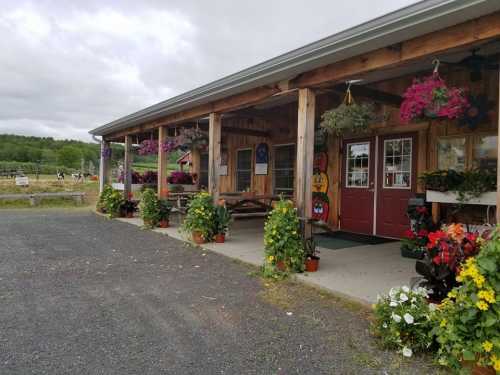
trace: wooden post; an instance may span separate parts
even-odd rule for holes
[[[213,197],[215,202],[218,200],[219,190],[219,177],[220,157],[221,127],[221,115],[217,113],[211,113],[209,117],[209,192]]]
[[[110,147],[110,142],[103,140],[101,142],[101,153],[99,169],[99,193],[103,193],[104,186],[110,182],[109,175],[110,167],[109,169],[110,163],[110,152],[108,151]]]
[[[157,194],[159,198],[166,198],[168,195],[168,186],[167,182],[168,164],[168,153],[163,151],[161,144],[167,140],[167,127],[162,125],[159,129],[158,146],[158,152],[157,179]]]
[[[315,106],[315,93],[310,89],[306,88],[299,90],[298,109],[297,149],[296,176],[296,200],[298,215],[303,218],[310,218],[312,213],[312,185],[313,169],[314,147]],[[311,225],[306,222],[304,228],[306,237],[311,236]]]
[[[131,187],[132,183],[132,169],[131,171],[132,164],[132,136],[129,135],[125,136],[124,149],[124,198],[128,200],[132,191]]]
[[[201,159],[200,152],[198,149],[195,149],[191,150],[191,167],[189,172],[197,176],[197,182],[198,190],[200,187],[200,167]]]

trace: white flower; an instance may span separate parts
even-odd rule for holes
[[[408,301],[408,297],[405,293],[401,293],[400,296],[400,300],[401,302],[405,302]]]
[[[397,294],[397,291],[393,288],[391,288],[389,292],[389,296],[392,298],[393,297]]]
[[[382,326],[384,327],[382,328],[387,328],[388,327],[387,323],[384,322]]]
[[[414,322],[414,318],[411,314],[407,313],[405,313],[403,317],[406,323],[409,324],[413,324]]]
[[[397,314],[392,313],[391,317],[392,317],[393,320],[397,323],[399,323],[401,320],[401,316],[400,316]]]
[[[428,310],[432,312],[436,311],[437,307],[437,305],[433,303],[429,303],[428,308],[430,309]]]
[[[410,291],[409,287],[405,286],[404,286],[401,288],[403,292],[407,293],[411,292]]]
[[[411,303],[415,303],[416,302],[416,298],[414,297],[412,297],[411,302]]]
[[[403,356],[407,357],[411,357],[413,353],[412,352],[411,348],[409,348],[405,346],[404,348],[403,346],[402,352]]]
[[[398,305],[398,303],[396,301],[392,300],[391,301],[389,304],[389,306],[393,307],[397,307]]]

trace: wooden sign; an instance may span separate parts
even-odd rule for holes
[[[315,171],[323,172],[327,173],[328,156],[326,152],[319,152],[314,155],[314,162],[313,166]]]
[[[329,208],[329,199],[326,193],[313,193],[312,208],[312,219],[327,222],[328,220],[330,206]]]

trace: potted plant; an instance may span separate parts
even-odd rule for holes
[[[230,220],[231,220],[231,216],[228,209],[223,205],[217,205],[215,208],[214,224],[215,242],[218,243],[225,243],[225,236],[227,232]]]
[[[291,201],[282,199],[276,203],[275,206],[268,216],[265,223],[264,230],[265,260],[263,267],[263,272],[265,276],[274,277],[280,277],[290,272],[301,272],[304,270],[305,256],[304,245],[301,238],[299,226],[299,220],[296,209]]]
[[[160,218],[159,215],[159,205],[155,190],[148,188],[144,190],[139,206],[141,217],[144,222],[144,226],[148,228],[152,228],[156,227]]]
[[[113,188],[109,185],[105,185],[99,197],[98,201],[96,205],[96,209],[97,211],[102,213],[106,213],[106,203],[108,199],[108,198],[113,191]]]
[[[105,205],[106,209],[106,213],[112,218],[120,216],[120,212],[123,202],[124,204],[124,200],[122,192],[117,190],[112,189],[112,190],[106,197]]]
[[[494,374],[500,372],[500,341],[498,313],[500,309],[500,274],[499,270],[500,260],[500,232],[498,228],[491,238],[484,240],[478,255],[467,260],[456,278],[462,283],[450,292],[437,311],[436,324],[432,333],[436,336],[439,347],[437,355],[440,364],[451,368],[458,372],[465,368],[472,370],[472,374]]]
[[[169,190],[174,191],[192,191],[196,190],[196,186],[194,183],[193,176],[189,173],[181,171],[174,171],[167,177],[167,181],[169,184]]]
[[[124,201],[121,206],[121,215],[122,217],[133,218],[134,212],[135,212],[137,207],[137,203],[134,201],[129,199]]]
[[[215,209],[212,196],[204,191],[194,196],[187,206],[187,212],[181,228],[183,231],[189,233],[195,243],[200,244],[212,239],[214,234],[214,223]]]
[[[316,245],[313,239],[312,238],[305,241],[304,242],[305,254],[306,252],[305,261],[305,271],[310,272],[317,272],[317,271],[319,267],[319,261],[320,259],[319,254],[319,250],[317,250]]]
[[[169,226],[169,219],[170,213],[172,209],[172,206],[168,200],[159,200],[158,204],[159,210],[159,226],[162,228],[168,228]]]

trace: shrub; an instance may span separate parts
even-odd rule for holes
[[[117,190],[111,189],[111,193],[110,191],[106,196],[105,203],[106,212],[109,216],[113,218],[119,216],[121,211],[121,208],[125,200],[122,192]]]
[[[287,200],[281,199],[270,213],[266,221],[264,229],[265,261],[263,268],[264,274],[269,276],[278,275],[282,272],[302,272],[304,268],[305,253],[303,244],[300,233],[300,225],[296,210],[291,201]]]
[[[218,205],[215,207],[214,224],[214,234],[224,234],[227,232],[228,228],[231,218],[231,216],[227,208],[223,205]]]
[[[158,201],[158,212],[159,216],[158,217],[160,221],[163,220],[169,220],[170,214],[172,207],[171,203],[167,200],[162,199]]]
[[[156,195],[155,191],[149,188],[144,190],[140,204],[140,213],[146,227],[152,228],[156,226],[160,218],[159,215],[159,204]]]
[[[375,319],[372,325],[372,331],[380,340],[384,347],[397,350],[407,357],[411,357],[413,353],[423,351],[429,348],[433,341],[431,332],[433,321],[431,318],[436,305],[428,304],[426,299],[427,295],[427,291],[421,287],[416,290],[410,290],[407,286],[396,289],[391,289],[389,295],[379,297],[379,301],[375,304],[374,313]]]
[[[205,192],[200,192],[187,204],[187,213],[183,223],[182,228],[184,231],[189,233],[194,232],[199,232],[206,241],[210,241],[214,234],[214,223],[215,209],[212,196]]]
[[[96,210],[100,212],[105,213],[106,211],[106,203],[110,194],[113,192],[113,188],[109,185],[104,185],[103,190],[100,195],[98,201],[96,205]]]
[[[191,174],[181,171],[173,171],[167,179],[168,183],[173,184],[179,184],[192,185],[193,183],[193,177]]]
[[[497,372],[500,372],[500,328],[499,324],[500,314],[500,230],[498,229],[490,240],[484,243],[477,257],[467,259],[457,278],[462,284],[450,292],[435,316],[437,323],[433,331],[436,336],[439,345],[438,358],[440,364],[459,370],[461,366],[461,361],[469,361],[476,362],[482,366],[493,366]]]

